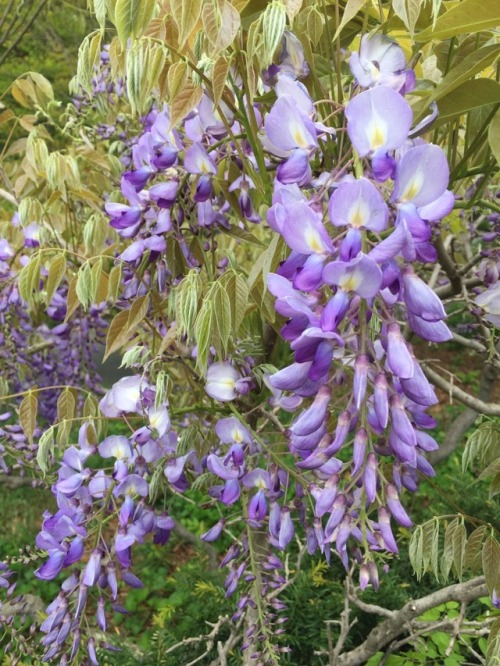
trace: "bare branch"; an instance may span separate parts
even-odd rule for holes
[[[461,292],[455,291],[451,283],[450,284],[439,287],[435,289],[435,293],[442,299],[448,298],[452,296],[456,295]],[[484,283],[477,277],[467,279],[462,282],[463,285],[469,288],[479,286]]]
[[[457,268],[451,256],[449,255],[441,237],[439,235],[434,242],[438,257],[439,262],[444,270],[450,281],[450,286],[452,289],[454,294],[458,294],[462,292],[462,280],[457,271]]]
[[[340,634],[335,647],[329,644],[330,663],[332,666],[337,663],[338,658],[342,651],[351,628],[357,621],[356,617],[353,622],[350,622],[350,598],[349,591],[352,587],[352,570],[347,576],[344,584],[345,588],[344,599],[344,609],[341,613],[340,618]]]
[[[488,416],[500,416],[500,405],[493,403],[487,403],[471,395],[465,391],[455,386],[436,372],[427,366],[423,366],[423,370],[428,379],[458,401],[474,410]]]
[[[444,440],[439,449],[429,455],[429,461],[434,465],[446,459],[462,444],[464,435],[473,424],[478,415],[478,411],[467,406],[453,421],[447,429]],[[492,394],[494,385],[498,377],[498,368],[492,364],[486,363],[483,367],[481,374],[478,393],[478,399],[482,401],[487,400]]]
[[[336,662],[336,666],[361,666],[367,662],[369,658],[388,645],[404,632],[412,630],[412,622],[426,611],[453,600],[466,604],[482,596],[486,596],[488,592],[484,577],[481,576],[466,582],[448,586],[417,600],[408,602],[398,611],[393,612],[393,616],[389,617],[372,630],[364,642],[356,648],[339,656]]]
[[[466,338],[454,332],[453,333],[453,340],[461,345],[475,350],[482,353],[486,353],[488,351],[486,347],[482,343],[475,339]]]

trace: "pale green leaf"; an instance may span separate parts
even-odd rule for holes
[[[195,323],[195,339],[197,343],[197,366],[204,375],[206,371],[211,341],[212,330],[214,315],[212,303],[206,299],[199,313]]]
[[[54,426],[50,426],[42,435],[39,440],[38,444],[36,457],[37,463],[44,476],[50,470],[50,461],[54,451],[55,440],[54,437]]]
[[[500,2],[496,0],[461,0],[446,12],[437,18],[434,25],[417,34],[415,38],[418,42],[425,42],[431,40],[445,40],[458,35],[468,33],[477,33],[484,30],[494,29],[500,25]]]
[[[92,297],[92,274],[90,266],[87,262],[79,271],[76,286],[76,295],[81,305],[86,309],[91,301]]]
[[[38,405],[38,401],[35,393],[30,391],[23,399],[19,408],[19,423],[30,444],[33,444],[33,436],[36,426],[36,421]]]
[[[473,531],[470,535],[467,542],[465,556],[464,567],[476,572],[481,559],[482,544],[487,532],[486,526],[482,525]]]
[[[128,313],[127,328],[128,334],[132,333],[143,320],[148,311],[150,303],[150,299],[149,295],[145,295],[136,299],[132,304]]]
[[[141,35],[152,17],[155,7],[155,0],[117,0],[114,13],[114,20],[118,35],[122,45],[125,45],[129,37],[137,37]]]
[[[413,35],[415,26],[420,13],[421,8],[423,4],[422,0],[392,0],[392,7],[395,13],[403,22],[411,35]]]
[[[229,298],[231,309],[232,334],[236,337],[240,327],[248,305],[249,292],[248,287],[244,279],[234,271],[227,271],[220,279]]]
[[[129,312],[125,310],[118,313],[113,319],[108,329],[105,354],[103,360],[104,362],[108,356],[122,347],[127,342],[129,337],[128,332],[128,322]]]
[[[418,580],[420,580],[423,574],[424,570],[423,541],[423,531],[421,526],[417,526],[412,534],[409,545],[409,558]]]
[[[333,42],[338,38],[342,30],[349,21],[351,21],[364,6],[368,0],[348,0],[343,13],[342,18],[333,38]]]
[[[76,402],[75,397],[73,393],[70,389],[66,388],[60,395],[57,402],[57,416],[59,421],[67,420],[71,420],[75,417],[76,409]]]
[[[439,114],[434,126],[438,126],[454,119],[474,109],[490,104],[500,104],[500,86],[497,82],[490,79],[482,78],[466,81],[456,88],[450,93],[438,101]]]
[[[48,307],[57,289],[61,283],[63,278],[66,274],[66,259],[64,258],[64,254],[58,254],[50,264],[47,279],[45,286],[45,303]]]
[[[491,150],[497,161],[500,166],[500,108],[496,113],[491,122],[489,127],[488,134],[488,140]]]
[[[486,666],[497,666],[500,662],[500,617],[492,623],[489,634],[486,655]]]
[[[441,560],[441,570],[445,581],[447,579],[454,559],[454,552],[453,535],[459,524],[458,518],[454,518],[446,528],[443,552]]]
[[[428,101],[438,100],[444,97],[466,81],[495,63],[500,55],[500,44],[493,44],[479,49],[466,56],[458,65],[452,68],[435,89]]]
[[[482,557],[483,571],[489,591],[492,593],[500,583],[500,545],[496,539],[493,536],[489,536],[485,541],[482,552]]]
[[[188,80],[182,88],[171,102],[170,113],[170,129],[174,128],[178,123],[182,121],[185,117],[198,103],[202,96],[203,88]]]
[[[467,534],[465,526],[463,523],[459,523],[453,533],[452,541],[453,545],[453,560],[455,571],[460,581],[463,575],[467,538]]]
[[[228,295],[220,282],[215,282],[207,297],[212,300],[215,317],[216,329],[212,334],[212,343],[217,350],[222,360],[227,356],[228,343],[231,333],[231,304]]]
[[[170,0],[170,7],[171,13],[178,28],[179,36],[179,48],[183,47],[187,39],[194,29],[200,17],[202,5],[202,0]]]

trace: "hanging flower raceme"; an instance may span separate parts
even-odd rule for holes
[[[296,398],[315,396],[311,406],[298,415],[287,430],[290,451],[296,456],[297,467],[309,476],[316,514],[309,550],[320,549],[327,557],[333,545],[347,568],[351,540],[362,550],[364,584],[377,584],[373,554],[379,549],[398,552],[391,524],[412,525],[398,497],[403,488],[416,490],[417,473],[434,474],[424,455],[438,446],[425,431],[435,423],[424,411],[437,399],[399,325],[402,312],[413,332],[429,341],[447,340],[451,335],[444,321],[447,315],[438,297],[416,274],[411,261],[435,261],[431,222],[448,213],[454,202],[447,189],[449,173],[444,153],[436,146],[408,139],[412,122],[412,110],[401,93],[411,78],[405,70],[404,56],[398,46],[384,38],[363,38],[360,55],[352,58],[351,66],[360,84],[371,88],[354,96],[346,105],[347,131],[358,158],[368,157],[363,174],[360,169],[333,185],[333,191],[327,202],[300,190],[277,188],[268,220],[292,250],[291,255],[268,280],[268,289],[277,297],[275,309],[288,319],[281,332],[291,342],[295,363],[267,378],[274,391],[286,391]],[[306,149],[311,149],[312,127],[285,96],[279,97],[265,123],[268,138],[283,150]],[[330,395],[340,369],[353,381],[345,396],[345,406],[331,431]],[[387,484],[380,463],[385,456],[393,459],[393,480]],[[334,455],[349,446],[353,462],[343,462]],[[278,117],[285,118],[280,132]],[[301,186],[310,181],[295,179]]]

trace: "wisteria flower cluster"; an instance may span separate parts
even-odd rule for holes
[[[449,169],[443,149],[420,138],[435,117],[435,109],[417,125],[406,96],[415,88],[415,76],[398,44],[381,35],[363,36],[359,52],[351,54],[350,98],[335,106],[335,128],[302,81],[310,71],[297,37],[286,31],[280,62],[266,69],[259,83],[263,101],[250,103],[240,91],[238,71],[229,71],[235,92],[215,105],[207,85],[196,108],[173,127],[167,104],[155,105],[144,119],[140,137],[121,137],[132,150],[117,192],[109,192],[103,205],[117,244],[108,243],[104,259],[124,268],[116,306],[129,312],[130,340],[139,301],[147,328],[125,355],[132,372],[108,389],[96,410],[79,418],[77,442],[65,441],[52,487],[58,510],[46,513],[35,544],[44,558],[34,573],[41,580],[61,580],[60,594],[48,607],[41,628],[45,662],[98,664],[98,647],[114,649],[113,640],[96,642],[88,623],[106,632],[112,611],[123,612],[125,590],[143,585],[134,566],[134,548],[150,537],[158,546],[166,543],[176,524],[159,497],[164,494],[186,495],[193,483],[206,487],[210,504],[221,516],[200,538],[213,543],[226,531],[233,539],[220,564],[226,570],[225,595],[239,594],[232,622],[246,621],[243,646],[257,663],[273,663],[290,648],[276,640],[284,631],[287,607],[278,594],[288,581],[285,553],[300,535],[310,554],[318,552],[328,561],[337,556],[347,570],[356,565],[361,589],[379,586],[379,567],[398,553],[396,528],[413,526],[400,496],[417,490],[419,477],[435,475],[426,455],[438,447],[430,432],[437,423],[427,412],[438,400],[417,357],[419,339],[437,344],[453,338],[441,300],[419,275],[424,264],[434,264],[441,220],[452,211],[456,198],[448,189]],[[285,342],[288,361],[276,367],[278,358],[248,344],[251,336],[240,323],[220,348],[209,344],[205,377],[200,357],[199,311],[207,294],[203,283],[217,284],[238,267],[223,241],[226,233],[243,251],[245,238],[273,237],[283,252],[266,260],[262,287],[272,295],[274,328]],[[89,328],[101,337],[107,303],[93,305],[76,323],[64,323],[66,287],[64,283],[48,309],[54,325],[35,332],[60,351],[56,382],[48,359],[40,357],[48,384],[82,384],[98,393],[96,374],[81,375],[81,347],[92,356]],[[491,251],[479,268],[487,288],[475,301],[494,325],[500,325],[499,261]],[[0,269],[12,288],[2,291],[1,317],[20,304],[9,262],[15,254],[8,242],[0,240]],[[94,77],[95,92],[114,104],[128,84],[124,79],[108,88],[106,71]],[[14,425],[0,430],[19,442],[18,456],[35,458],[37,450]],[[164,389],[166,375],[177,390],[179,372],[187,376],[195,398]],[[11,345],[27,349],[32,330],[26,316],[26,328],[12,332]],[[199,282],[192,300],[179,297],[187,274]],[[126,434],[105,434],[98,421],[124,424]],[[332,146],[348,145],[330,169]],[[225,321],[221,310],[211,323],[223,335]],[[55,403],[48,397],[44,416],[53,423]],[[117,126],[98,128],[103,137],[115,136]],[[74,100],[78,111],[90,104],[84,97]],[[226,296],[233,321],[235,304]],[[246,118],[257,131],[249,136]]]

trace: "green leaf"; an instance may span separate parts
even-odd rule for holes
[[[212,343],[218,352],[222,360],[227,356],[228,343],[231,333],[231,304],[228,296],[222,284],[215,282],[207,297],[212,301],[215,318],[215,326],[212,331]]]
[[[99,415],[99,404],[97,400],[93,395],[89,393],[85,401],[83,408],[83,417],[93,417]]]
[[[78,51],[77,74],[77,81],[85,90],[92,97],[92,77],[94,74],[94,68],[99,61],[102,35],[101,31],[95,31],[87,36],[83,41]]]
[[[278,0],[273,0],[267,7],[262,17],[263,39],[263,49],[260,60],[262,66],[266,67],[272,62],[274,54],[278,46],[281,42],[286,25],[286,7]]]
[[[92,8],[100,27],[102,32],[103,32],[105,28],[106,16],[107,12],[106,11],[106,0],[92,0]]]
[[[114,18],[115,24],[119,38],[122,44],[125,45],[129,37],[135,37],[140,36],[152,17],[155,6],[155,0],[117,0],[115,7]]]
[[[454,518],[449,524],[446,529],[445,534],[444,547],[441,562],[441,568],[444,580],[447,580],[454,558],[454,548],[453,539],[454,533],[457,528],[459,523],[458,518]]]
[[[19,274],[18,283],[19,293],[22,299],[31,304],[34,300],[34,295],[39,293],[38,288],[40,277],[41,259],[39,253],[35,256],[32,256],[28,264],[25,265]]]
[[[200,17],[202,5],[202,0],[170,0],[170,7],[171,13],[178,28],[179,34],[179,48],[183,47],[187,39],[194,29]]]
[[[36,421],[38,405],[36,394],[30,391],[24,398],[21,403],[19,409],[19,421],[24,433],[26,436],[30,444],[33,444],[33,436],[36,426]]]
[[[167,485],[164,473],[165,462],[165,458],[158,460],[154,468],[153,473],[149,481],[149,498],[151,503],[154,504],[165,491]]]
[[[453,547],[453,562],[457,576],[461,581],[463,573],[467,539],[467,532],[464,524],[459,522],[453,533],[452,541]]]
[[[342,30],[349,21],[353,19],[356,15],[364,6],[367,2],[367,0],[348,0],[343,13],[342,18],[333,38],[333,42],[338,38]]]
[[[456,88],[450,93],[438,101],[439,116],[433,126],[433,128],[455,119],[460,116],[474,109],[490,104],[500,104],[500,84],[490,79],[480,78],[466,81]]]
[[[67,420],[71,420],[75,417],[76,407],[76,402],[75,397],[72,391],[67,387],[61,394],[58,399],[57,404],[57,416],[59,421]]]
[[[240,27],[241,22],[239,13],[228,0],[224,0],[221,2],[210,2],[208,1],[203,4],[202,15],[203,25],[207,37],[212,47],[212,55],[217,55],[231,44],[236,36]]]
[[[66,273],[67,266],[65,256],[62,254],[56,256],[49,266],[46,287],[45,303],[48,307],[52,300],[54,294]]]
[[[203,374],[206,372],[209,351],[210,347],[213,322],[214,315],[212,303],[206,299],[199,313],[195,323],[195,339],[197,343],[197,366]]]
[[[181,335],[187,334],[191,340],[193,336],[193,328],[196,317],[198,313],[198,306],[202,291],[202,284],[197,270],[193,269],[186,276],[179,285],[176,291],[175,298],[175,313],[177,320],[177,326]]]
[[[224,287],[228,296],[230,302],[232,330],[234,337],[238,332],[245,314],[248,305],[249,291],[246,283],[244,279],[234,271],[230,270],[225,273],[220,280]]]
[[[496,113],[489,127],[488,134],[488,140],[491,150],[497,161],[500,166],[500,108]]]
[[[218,58],[213,67],[212,74],[212,94],[214,107],[217,107],[222,97],[226,83],[231,64],[231,59],[223,56]]]
[[[404,23],[411,35],[413,35],[415,26],[423,3],[422,0],[392,0],[392,7],[395,13]]]
[[[221,231],[223,234],[250,244],[257,246],[261,248],[266,247],[266,244],[259,239],[255,235],[248,231],[232,225],[229,229],[222,228]]]
[[[481,561],[482,544],[487,531],[486,525],[483,525],[473,531],[469,537],[467,543],[465,556],[464,567],[468,568],[475,572],[477,571]]]
[[[492,461],[478,476],[478,480],[483,480],[492,476],[497,475],[500,471],[500,457]]]
[[[50,468],[50,461],[53,454],[55,442],[54,435],[54,426],[52,426],[43,433],[39,440],[38,445],[36,458],[38,466],[39,466],[44,476],[45,476]]]
[[[77,283],[76,284],[76,294],[79,301],[85,310],[87,308],[92,299],[92,272],[89,264],[85,263],[83,267],[79,270]]]
[[[118,313],[113,319],[109,327],[106,340],[106,347],[103,362],[110,354],[119,349],[127,342],[129,337],[128,330],[128,323],[129,311],[125,310]]]
[[[500,581],[500,545],[493,536],[489,536],[486,540],[483,547],[482,554],[483,571],[489,591],[493,593]]]
[[[489,666],[499,665],[497,664],[500,663],[500,617],[492,623],[488,639],[487,649],[486,654],[486,664]]]
[[[500,3],[496,0],[461,0],[448,11],[437,18],[434,27],[427,28],[415,36],[417,42],[425,42],[432,39],[437,40],[444,40],[465,33],[475,33],[485,30],[496,28],[500,23]]]
[[[170,126],[169,130],[174,128],[179,122],[183,120],[188,113],[196,106],[202,97],[203,89],[201,86],[195,85],[192,81],[187,80],[182,88],[171,102],[170,113]]]
[[[426,522],[422,525],[423,533],[423,564],[424,570],[432,572],[438,581],[439,579],[439,539],[440,525],[438,519],[434,519]]]
[[[418,580],[420,580],[424,572],[424,563],[423,540],[423,531],[422,526],[417,526],[412,534],[409,545],[409,558]]]
[[[108,292],[107,299],[113,302],[117,300],[119,295],[121,286],[122,270],[122,265],[120,264],[111,269],[109,276],[108,287]]]
[[[444,97],[466,81],[473,78],[477,74],[481,72],[488,67],[494,64],[500,55],[500,44],[493,44],[479,49],[466,56],[459,64],[451,69],[435,89],[428,101],[438,100]]]
[[[500,473],[497,473],[490,483],[489,492],[489,498],[491,499],[497,495],[500,494]]]

